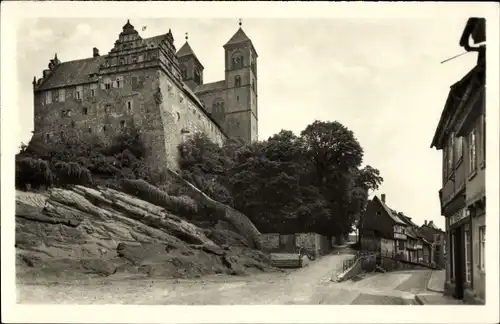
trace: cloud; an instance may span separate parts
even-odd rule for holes
[[[81,23],[77,25],[76,28],[77,33],[81,35],[87,35],[91,33],[92,29],[89,24],[83,23]]]

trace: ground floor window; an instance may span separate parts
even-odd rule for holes
[[[466,282],[470,283],[471,281],[472,274],[471,249],[471,244],[470,229],[468,223],[464,228],[464,239],[465,245],[464,243],[465,264],[465,276]]]
[[[485,226],[481,226],[479,229],[479,258],[480,258],[479,262],[479,266],[482,271],[486,270],[485,269]]]

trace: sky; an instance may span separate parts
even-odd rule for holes
[[[285,128],[298,133],[315,120],[332,121],[337,120],[352,130],[364,149],[364,163],[379,169],[384,180],[376,195],[385,193],[387,205],[411,217],[419,225],[430,219],[444,229],[444,217],[440,215],[438,192],[441,186],[441,152],[429,147],[450,87],[474,66],[477,54],[470,53],[443,64],[439,62],[465,51],[457,45],[467,18],[452,15],[451,17],[406,19],[298,19],[294,18],[272,19],[244,18],[242,27],[253,43],[258,53],[259,139],[265,139]],[[111,49],[127,19],[76,18],[44,18],[23,20],[17,32],[18,114],[17,142],[28,142],[33,128],[33,104],[32,81],[34,76],[40,78],[49,61],[56,52],[62,62],[90,57],[94,46],[104,55]],[[212,82],[224,79],[224,51],[222,46],[238,30],[238,17],[231,19],[188,19],[172,18],[156,19],[134,18],[130,21],[144,38],[172,31],[177,50],[183,45],[186,31],[189,36],[189,43],[204,66],[204,82]],[[141,31],[142,26],[147,26],[146,31]]]

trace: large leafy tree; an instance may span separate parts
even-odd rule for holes
[[[204,135],[198,135],[181,145],[181,166],[184,176],[212,197],[226,203],[230,201],[234,207],[249,216],[262,232],[302,232],[313,231],[327,235],[337,235],[349,233],[359,216],[365,210],[369,191],[376,189],[382,180],[377,170],[369,166],[360,169],[363,157],[363,149],[351,131],[338,122],[328,122],[316,121],[304,129],[299,137],[289,130],[283,130],[264,141],[247,144],[237,140],[228,140],[222,148],[214,144]]]

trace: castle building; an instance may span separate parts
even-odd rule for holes
[[[41,78],[33,80],[34,102],[34,136],[40,136],[45,142],[57,141],[64,137],[84,137],[94,134],[108,141],[128,128],[134,127],[140,131],[140,135],[148,150],[147,157],[148,163],[159,170],[166,168],[179,170],[179,156],[178,145],[197,132],[204,132],[211,140],[221,145],[226,138],[239,138],[248,143],[258,139],[257,98],[257,53],[251,41],[240,27],[224,46],[225,57],[225,79],[214,83],[203,84],[203,66],[186,39],[185,44],[176,52],[173,35],[170,30],[165,34],[143,39],[128,20],[113,47],[106,55],[100,55],[98,49],[94,47],[92,57],[75,61],[61,62],[56,53]]]

